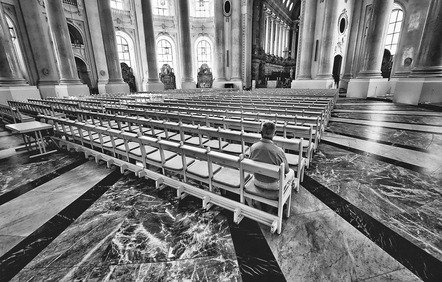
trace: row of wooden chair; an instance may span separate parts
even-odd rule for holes
[[[299,189],[301,172],[299,167],[293,183],[289,183],[289,178],[284,173],[284,165],[279,166],[253,161],[244,157],[244,155],[235,156],[204,148],[187,145],[182,142],[175,142],[98,126],[50,116],[39,116],[45,121],[54,123],[55,132],[63,137],[58,140],[72,145],[74,140],[81,143],[81,150],[95,156],[97,160],[104,159],[113,163],[119,163],[122,170],[132,168],[140,176],[152,175],[151,171],[146,171],[149,165],[161,168],[164,174],[171,172],[182,175],[185,184],[175,184],[179,198],[184,191],[183,187],[187,187],[192,191],[191,195],[196,195],[203,200],[203,207],[208,208],[212,204],[218,205],[234,212],[234,220],[238,223],[245,216],[271,226],[271,231],[279,234],[282,229],[283,210],[284,204],[287,204],[286,216],[290,216],[290,208],[292,189]],[[280,190],[264,193],[254,186],[253,177],[254,172],[279,179]],[[247,199],[253,199],[277,208],[277,216],[245,205]],[[238,202],[220,196],[214,187],[238,194],[240,199]],[[207,191],[198,187],[199,191],[189,188],[187,183],[192,179],[207,184]],[[158,188],[167,177],[160,178],[157,174],[156,179]],[[298,145],[298,150],[302,150],[302,140],[294,141]],[[110,153],[110,157],[103,153],[96,150],[98,148]],[[133,162],[139,162],[143,167],[134,166]],[[86,146],[90,146],[90,151]]]
[[[0,118],[1,118],[3,122],[12,123],[26,122],[36,120],[32,117],[24,114],[17,108],[9,105],[6,105],[0,104]]]

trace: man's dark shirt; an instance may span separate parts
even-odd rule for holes
[[[284,151],[270,140],[263,138],[260,141],[252,145],[250,152],[250,159],[257,161],[263,162],[276,165],[280,165],[281,163],[285,163],[285,173],[289,173],[289,168],[287,160]],[[274,178],[263,175],[255,173],[254,175],[256,179],[262,182],[269,183],[278,181]]]

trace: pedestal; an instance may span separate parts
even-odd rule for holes
[[[106,93],[130,93],[129,85],[126,83],[107,83],[105,87]]]
[[[291,84],[291,88],[294,89],[332,89],[334,86],[334,80],[332,79],[325,79],[323,80],[293,80]]]
[[[7,105],[8,105],[7,101],[10,100],[23,101],[27,101],[27,99],[41,99],[40,91],[34,86],[17,86],[15,87],[0,87],[0,104]]]
[[[39,85],[38,87],[41,93],[41,98],[45,99],[49,97],[57,97],[62,98],[60,97],[78,96],[76,97],[83,96],[88,96],[90,95],[90,91],[87,85],[83,84],[77,84],[73,85]]]
[[[196,89],[196,82],[182,82],[181,87],[183,89]]]
[[[430,104],[431,103],[442,103],[442,82],[441,78],[405,78],[403,79],[399,79],[396,85],[393,100],[396,103],[400,103],[416,105],[420,103]]]
[[[372,79],[351,79],[348,85],[347,93],[346,97],[359,98],[363,98],[380,96],[384,96],[390,92],[390,85],[388,79],[378,78]]]
[[[164,91],[164,84],[161,82],[148,82],[146,86],[146,90],[149,92],[154,91]]]

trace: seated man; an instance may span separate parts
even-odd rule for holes
[[[263,162],[276,165],[285,164],[285,171],[286,177],[292,178],[290,179],[292,180],[286,183],[293,185],[294,181],[294,174],[293,170],[290,170],[284,151],[281,148],[274,144],[272,140],[275,135],[276,131],[276,126],[272,121],[267,121],[262,124],[261,129],[261,135],[262,137],[260,141],[252,145],[250,151],[250,159],[256,161]],[[254,176],[254,183],[256,187],[266,190],[279,190],[279,184],[278,180],[267,176],[255,173]]]

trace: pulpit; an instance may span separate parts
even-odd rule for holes
[[[160,81],[164,84],[164,88],[165,90],[172,89],[176,89],[176,80],[174,72],[172,68],[167,64],[163,64],[163,65],[159,74]]]
[[[205,64],[202,64],[198,71],[197,84],[198,88],[212,88],[213,79],[213,75],[208,65],[204,63]]]

